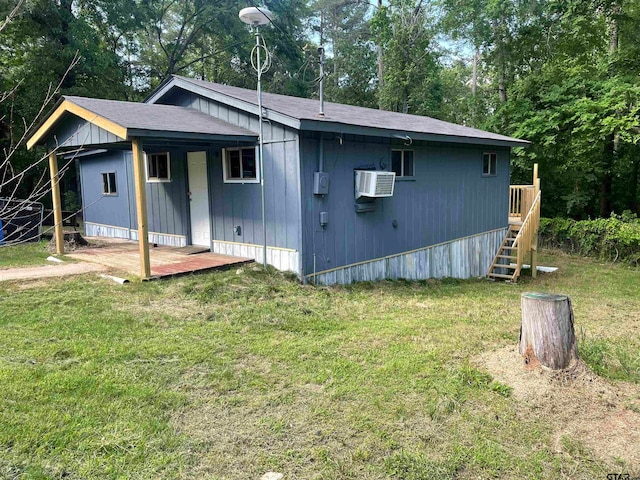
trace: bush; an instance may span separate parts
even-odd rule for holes
[[[540,234],[543,246],[560,249],[581,255],[597,257],[604,260],[621,261],[637,265],[640,265],[640,221],[635,214],[626,212],[621,215],[612,214],[610,218],[602,218],[591,220],[578,221],[562,218],[542,218],[540,222]]]

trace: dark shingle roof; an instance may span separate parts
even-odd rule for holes
[[[263,93],[263,107],[267,109],[301,121],[308,120],[398,131],[438,135],[449,137],[463,137],[472,139],[493,140],[523,145],[528,145],[527,141],[443,121],[428,117],[327,102],[324,103],[324,118],[318,115],[319,100],[268,93]],[[253,105],[257,105],[257,91],[178,76],[174,77],[212,91]]]
[[[255,133],[214,118],[202,112],[186,107],[97,99],[73,96],[64,96],[65,99],[98,115],[129,129],[190,133],[231,136],[235,135],[256,137]]]

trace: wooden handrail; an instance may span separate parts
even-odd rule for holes
[[[539,228],[540,214],[541,192],[538,191],[518,233],[513,242],[512,247],[517,248],[517,264],[516,275],[519,275],[521,269],[524,262],[524,258],[525,254],[531,251],[533,235],[537,234]]]
[[[523,221],[532,204],[536,189],[535,190],[535,185],[510,185],[509,206],[509,217],[520,217]]]

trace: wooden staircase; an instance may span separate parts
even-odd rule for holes
[[[537,276],[537,238],[539,229],[541,196],[540,183],[538,176],[538,165],[534,164],[533,185],[514,185],[510,186],[509,228],[501,245],[487,273],[487,277],[493,280],[502,280],[516,283],[524,266],[525,256],[529,255],[533,278]]]

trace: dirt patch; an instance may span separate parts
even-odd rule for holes
[[[549,424],[554,426],[554,447],[558,455],[563,453],[563,438],[568,437],[579,442],[590,450],[604,462],[616,468],[611,471],[618,471],[620,467],[618,460],[623,460],[634,475],[640,472],[640,414],[630,408],[632,404],[638,405],[640,397],[640,386],[623,382],[612,383],[596,375],[580,360],[566,370],[554,371],[541,366],[526,365],[516,346],[509,346],[504,348],[482,354],[475,360],[479,367],[487,370],[497,380],[511,387],[514,397],[522,407],[520,415],[528,417],[546,418]]]
[[[0,281],[25,280],[38,280],[43,278],[62,277],[70,275],[74,275],[107,270],[107,268],[101,265],[85,263],[74,263],[72,264],[67,264],[51,265],[32,267],[12,268],[0,270]]]

